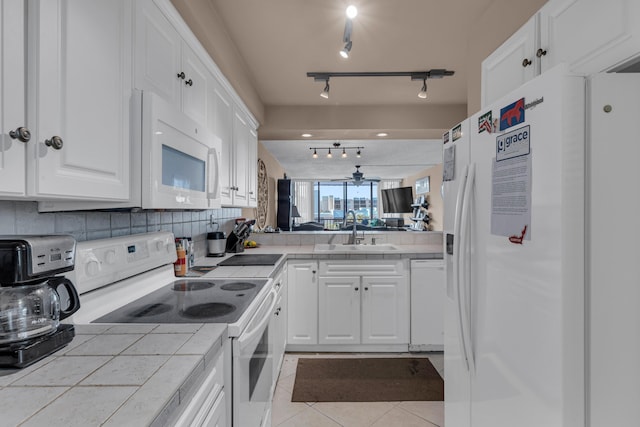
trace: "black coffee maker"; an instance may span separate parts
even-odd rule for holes
[[[62,348],[74,338],[74,325],[61,324],[60,320],[64,319],[77,311],[80,307],[79,296],[71,281],[58,274],[74,270],[76,240],[72,236],[66,235],[38,236],[0,236],[0,366],[21,368],[29,365]]]

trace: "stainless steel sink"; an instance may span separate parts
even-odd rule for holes
[[[346,253],[354,252],[363,253],[370,252],[374,252],[397,251],[398,247],[392,244],[377,244],[373,245],[361,244],[356,245],[350,244],[315,244],[314,248],[314,252],[348,252]]]

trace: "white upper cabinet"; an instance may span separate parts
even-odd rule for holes
[[[578,74],[587,75],[614,69],[640,56],[640,0],[549,0],[530,20],[482,62],[482,108],[486,106],[530,79],[563,62],[567,63],[571,71]]]
[[[178,107],[197,123],[206,123],[207,117],[207,69],[203,63],[188,45],[152,0],[136,0],[135,45],[135,88],[142,90],[149,90],[161,96]]]
[[[130,102],[132,83],[131,47],[132,43],[132,0],[101,0],[88,2],[81,0],[36,0],[28,2],[28,64],[27,85],[28,125],[32,133],[27,160],[27,194],[39,198],[63,198],[93,200],[127,200],[129,196],[130,160]]]
[[[500,98],[532,78],[536,75],[536,63],[535,50],[537,35],[537,16],[534,16],[487,58],[482,63],[482,103],[483,107]]]
[[[540,11],[542,72],[563,61],[569,63],[572,71],[587,75],[608,70],[627,61],[640,53],[640,2],[636,0],[554,0],[547,3]]]
[[[2,140],[0,146],[0,196],[7,197],[23,197],[26,193],[25,157],[27,144],[33,143],[29,134],[25,133],[27,123],[26,118],[25,87],[25,7],[23,3],[13,0],[0,0],[1,11],[0,16],[0,89],[2,93],[0,100],[0,132]]]

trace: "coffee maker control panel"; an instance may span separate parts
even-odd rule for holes
[[[72,270],[74,266],[76,250],[76,239],[70,235],[26,235],[22,236],[0,236],[0,284],[17,284],[48,277]]]

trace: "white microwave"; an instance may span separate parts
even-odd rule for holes
[[[221,204],[220,189],[220,164],[221,140],[213,135],[204,124],[196,123],[177,108],[156,94],[146,91],[133,90],[131,108],[131,184],[129,201],[121,202],[57,201],[44,201],[39,203],[39,211],[55,211],[101,209],[165,209],[194,210],[219,208]]]
[[[220,141],[202,125],[195,122],[175,107],[157,95],[150,92],[142,92],[142,182],[142,209],[204,209],[220,207],[219,175]]]

